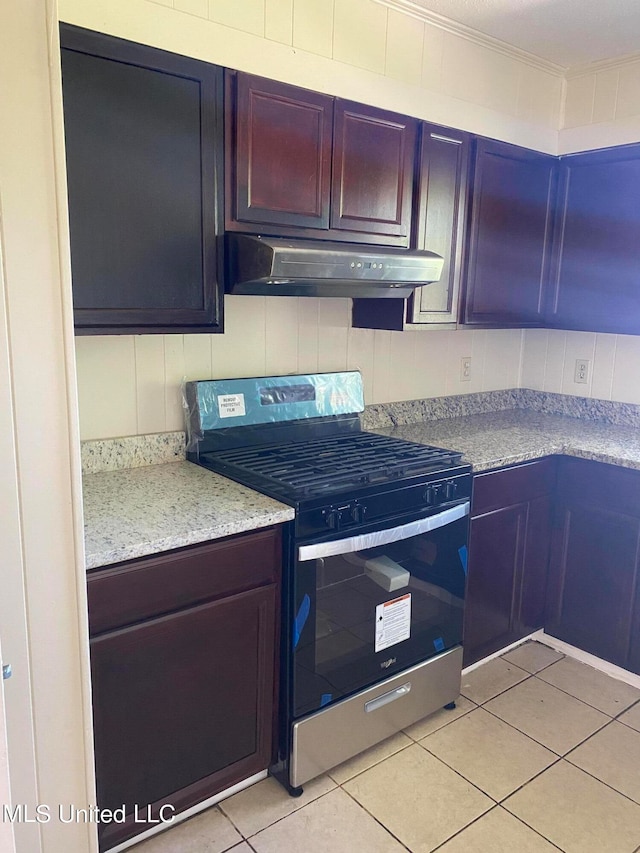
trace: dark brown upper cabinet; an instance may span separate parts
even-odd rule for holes
[[[230,140],[231,149],[227,153],[228,163],[235,165],[235,175],[229,182],[229,188],[233,188],[233,207],[229,214],[240,222],[327,229],[329,225],[329,207],[331,168],[331,144],[333,117],[333,99],[328,96],[257,77],[239,73],[235,76],[235,144]]]
[[[547,319],[549,325],[564,328],[617,333],[640,334],[640,179],[640,144],[563,157],[560,162],[560,181],[551,295]]]
[[[61,24],[61,49],[74,311],[78,334],[222,331],[222,242],[221,238],[222,184],[222,68],[88,30]]]
[[[331,227],[338,230],[397,238],[399,244],[409,246],[417,121],[406,117],[392,114],[367,106],[337,99],[335,103],[331,211]]]
[[[458,318],[459,293],[461,277],[468,179],[469,136],[463,132],[424,123],[421,127],[421,139],[417,201],[415,209],[412,245],[416,249],[433,251],[445,259],[440,281],[417,289],[408,300],[394,299],[355,299],[353,305],[353,323],[354,327],[400,330],[415,328],[454,328]]]
[[[468,251],[463,319],[466,324],[506,327],[534,326],[543,324],[550,263],[550,254],[556,186],[557,158],[508,144],[479,138],[476,142],[472,188],[472,200],[468,236]]]
[[[227,188],[225,222],[227,230],[292,237],[296,236],[407,247],[410,239],[417,120],[240,72],[227,73],[226,160]]]

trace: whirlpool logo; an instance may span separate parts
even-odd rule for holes
[[[397,662],[397,658],[396,657],[392,657],[392,658],[380,663],[380,667],[384,669],[388,668],[393,664]]]

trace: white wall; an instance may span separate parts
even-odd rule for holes
[[[486,135],[555,154],[562,92],[562,77],[540,64],[450,32],[370,0],[90,0],[60,0],[60,18],[65,21],[223,65],[256,73]]]
[[[166,335],[83,337],[76,339],[82,438],[89,439],[182,429],[181,380],[333,370],[360,369],[364,379],[366,403],[385,402],[513,387],[518,385],[522,334],[520,330],[397,332],[354,329],[350,327],[351,300],[345,299],[229,296],[225,301],[225,335]],[[472,381],[460,381],[460,361],[463,356],[472,356]]]
[[[5,685],[9,756],[13,802],[28,804],[32,814],[36,803],[49,804],[56,815],[61,802],[82,807],[95,802],[89,687],[89,662],[81,504],[80,458],[76,400],[68,238],[60,166],[59,152],[62,135],[56,0],[22,0],[18,3],[0,3],[0,116],[0,238],[3,273],[0,277],[0,407],[0,519],[1,561],[0,622],[4,660],[14,665],[14,676]],[[15,829],[19,853],[90,853],[97,848],[95,826],[66,824],[53,819],[47,824],[19,823]]]
[[[522,364],[521,387],[600,399],[640,404],[640,336],[606,334],[587,332],[531,329],[525,331]],[[587,384],[574,383],[575,359],[588,359],[591,365]]]
[[[562,126],[559,134],[558,153],[567,153],[636,142],[640,140],[640,57],[628,61],[598,63],[588,67],[571,71],[568,76]]]

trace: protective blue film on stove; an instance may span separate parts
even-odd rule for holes
[[[310,598],[308,594],[305,594],[303,598],[295,618],[293,628],[293,644],[294,648],[297,646],[305,624],[308,618],[310,610]]]
[[[332,698],[332,694],[330,693],[324,693],[321,695],[320,706],[321,708],[331,702]]]
[[[458,550],[459,558],[465,575],[467,574],[468,554],[468,550],[466,545],[462,545]]]
[[[434,639],[433,643],[435,650],[439,652],[444,650],[445,646],[444,640],[440,637],[437,637],[439,638]]]
[[[271,423],[362,412],[364,408],[363,383],[359,371],[331,373],[261,377],[242,379],[227,379],[192,382],[186,384],[188,404],[196,411],[189,411],[189,422],[199,424],[199,431]]]

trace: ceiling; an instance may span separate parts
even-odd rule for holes
[[[640,50],[640,0],[413,0],[414,5],[436,13],[514,46],[565,68],[636,53]]]

